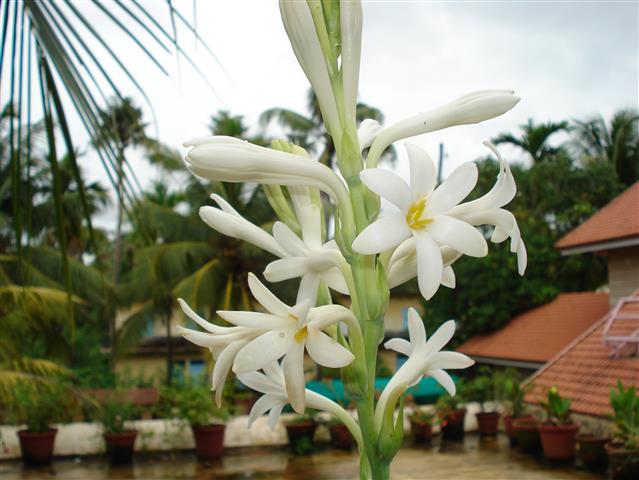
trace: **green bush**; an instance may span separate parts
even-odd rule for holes
[[[639,398],[635,386],[625,388],[619,379],[617,382],[617,389],[611,389],[610,396],[610,403],[613,409],[612,419],[615,425],[614,439],[624,444],[627,449],[635,449],[639,448]]]
[[[549,388],[547,400],[546,402],[540,402],[545,411],[546,415],[546,422],[555,425],[563,425],[572,423],[570,412],[571,400],[561,397],[556,387]]]
[[[102,425],[105,433],[120,433],[132,429],[127,427],[127,423],[139,416],[138,408],[132,402],[125,400],[121,392],[116,391],[110,395],[97,407],[96,418]]]
[[[187,380],[183,385],[160,388],[160,400],[156,408],[156,414],[161,417],[166,418],[178,418],[184,420],[194,426],[200,426],[223,422],[227,420],[229,416],[229,412],[227,408],[223,407],[217,407],[214,402],[213,395],[209,387],[202,385],[197,385]]]
[[[515,418],[521,417],[526,414],[526,405],[524,401],[526,393],[530,390],[530,385],[522,385],[522,381],[521,374],[516,370],[511,367],[501,372],[495,373],[495,380],[497,395],[498,399],[502,400],[505,406],[507,414]]]
[[[69,421],[76,406],[75,397],[69,385],[59,382],[38,383],[31,380],[17,380],[6,398],[6,419],[8,423],[17,424],[26,424],[28,432],[45,432],[51,429],[51,424]]]

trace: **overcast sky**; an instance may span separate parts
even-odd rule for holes
[[[611,115],[616,109],[638,105],[638,2],[412,2],[380,1],[364,3],[364,28],[359,99],[384,111],[387,125],[475,90],[510,88],[523,99],[515,109],[501,117],[478,126],[457,127],[410,140],[424,146],[435,159],[439,142],[443,142],[447,153],[444,175],[462,162],[472,160],[487,153],[481,142],[503,131],[515,131],[529,116],[539,122],[587,117],[596,114]],[[238,0],[197,1],[197,28],[232,78],[232,84],[201,47],[195,48],[193,39],[183,30],[179,37],[217,91],[217,98],[186,62],[163,57],[172,74],[170,78],[161,78],[151,63],[131,46],[126,47],[129,56],[124,58],[146,88],[157,115],[161,141],[177,148],[187,138],[206,134],[211,114],[221,108],[244,115],[249,125],[255,125],[260,112],[275,105],[305,112],[307,81],[296,62],[281,23],[277,2]],[[155,177],[157,173],[136,159],[136,167],[143,184]],[[100,168],[91,167],[93,155],[83,159],[93,178],[104,177]],[[191,19],[192,1],[176,1],[179,10]],[[524,161],[521,153],[505,148],[509,160]],[[150,2],[147,7],[160,13],[166,9],[163,2]],[[403,175],[407,175],[407,162],[402,153],[397,169]],[[121,87],[142,103],[141,97],[121,79]],[[113,35],[113,48],[124,46],[121,35]],[[105,17],[86,7],[102,26]]]

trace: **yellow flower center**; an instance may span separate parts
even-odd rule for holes
[[[409,227],[414,230],[424,229],[428,224],[432,223],[433,219],[422,218],[426,205],[426,196],[423,196],[411,204],[406,215],[406,221]]]
[[[304,342],[308,335],[308,327],[304,326],[295,333],[294,337],[297,342],[300,343]]]

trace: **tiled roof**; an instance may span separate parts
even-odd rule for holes
[[[551,302],[516,316],[504,327],[490,334],[473,337],[457,350],[470,356],[497,359],[544,363],[551,359],[579,335],[603,316],[609,309],[608,293],[584,292],[561,294]]]
[[[556,248],[562,249],[624,239],[639,236],[639,181],[621,194],[583,223],[568,233],[555,244]]]
[[[571,408],[575,412],[598,416],[605,416],[611,412],[609,401],[610,390],[614,388],[618,379],[626,386],[639,384],[639,357],[635,355],[618,358],[610,358],[611,348],[603,344],[603,331],[609,315],[606,315],[547,364],[532,377],[533,388],[525,399],[533,404],[545,399],[547,389],[555,385],[560,394],[572,400]],[[628,319],[613,323],[614,334],[628,333]],[[635,320],[632,329],[636,330],[639,326]],[[639,292],[635,292],[635,298],[639,298]],[[630,305],[627,310],[637,308]],[[623,308],[621,313],[626,313]]]

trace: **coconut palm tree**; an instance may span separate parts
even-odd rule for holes
[[[562,147],[553,147],[548,144],[550,137],[559,132],[569,130],[568,122],[564,121],[560,122],[554,122],[550,121],[546,123],[536,124],[532,119],[528,119],[527,123],[520,126],[521,133],[518,137],[510,133],[505,133],[500,135],[493,139],[493,143],[500,144],[504,143],[514,145],[518,147],[530,155],[534,164],[544,161],[549,157],[558,153]]]
[[[628,186],[639,180],[639,112],[635,109],[623,109],[614,113],[608,125],[601,115],[585,121],[574,121],[574,144],[583,161],[605,161],[610,163],[614,166],[620,181]]]

